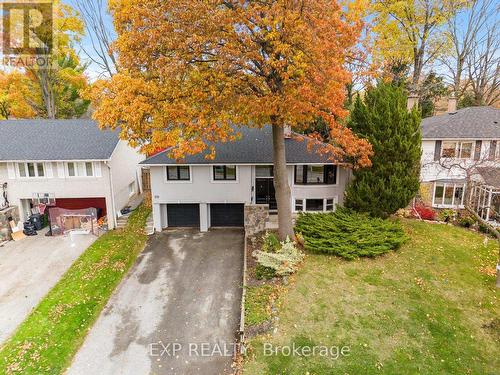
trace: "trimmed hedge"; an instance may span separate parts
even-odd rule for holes
[[[400,248],[408,240],[403,228],[399,222],[372,217],[339,207],[336,212],[328,213],[302,213],[299,217],[296,224],[296,232],[303,235],[305,248],[312,252],[336,255],[349,260],[361,257],[374,257]]]

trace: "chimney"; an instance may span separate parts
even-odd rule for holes
[[[407,101],[407,107],[408,111],[410,111],[414,108],[418,106],[418,102],[419,98],[417,94],[414,92],[410,92]]]
[[[292,130],[290,125],[285,125],[284,128],[284,135],[285,139],[290,139],[292,135]]]
[[[449,98],[448,101],[448,112],[449,114],[453,114],[457,112],[457,99],[454,94],[455,93],[452,93]]]

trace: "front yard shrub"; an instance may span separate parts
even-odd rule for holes
[[[280,242],[278,238],[274,233],[270,232],[266,232],[265,237],[264,235],[263,242],[262,251],[267,252],[274,253],[278,251],[281,247],[281,246]]]
[[[255,269],[255,276],[257,280],[269,280],[275,277],[276,273],[274,269],[269,267],[266,267],[258,263]]]
[[[469,228],[473,226],[477,221],[473,216],[461,216],[458,220],[458,224],[463,227],[465,228]]]
[[[436,218],[436,212],[431,208],[421,205],[417,205],[415,208],[421,219],[426,220],[434,221]]]
[[[357,213],[345,208],[338,208],[336,212],[328,213],[306,213],[299,216],[296,226],[296,231],[304,236],[305,242],[304,246],[309,251],[336,255],[346,259],[355,259],[359,257],[373,257],[390,251],[399,249],[407,239],[400,222],[371,217],[366,214]]]
[[[478,228],[478,229],[481,233],[488,234],[492,234],[488,226],[482,223],[479,223]]]
[[[445,209],[441,211],[440,211],[438,215],[438,219],[441,221],[448,223],[454,221],[455,218],[457,214],[456,211],[455,211],[451,209]]]
[[[289,239],[280,243],[280,248],[275,252],[269,252],[257,250],[253,254],[256,258],[259,265],[273,270],[277,276],[286,276],[292,274],[297,270],[298,266],[305,256],[296,246],[294,242]]]

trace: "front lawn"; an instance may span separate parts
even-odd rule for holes
[[[0,374],[60,374],[64,372],[117,285],[134,262],[137,256],[145,245],[147,237],[143,231],[149,210],[142,207],[131,215],[127,227],[123,230],[111,231],[101,237],[91,245],[73,265],[24,322],[20,326],[13,336],[0,350]]]
[[[281,305],[276,333],[251,339],[249,343],[251,348],[245,364],[245,374],[293,375],[348,374],[498,374],[500,350],[500,294],[495,288],[494,270],[498,254],[498,243],[491,238],[485,246],[484,236],[456,227],[409,220],[404,220],[403,225],[410,239],[398,252],[390,252],[377,258],[346,261],[333,256],[308,254],[302,269],[297,273]],[[284,345],[308,346],[349,347],[348,355],[338,357],[317,355],[313,356],[264,355],[264,343],[273,344],[273,348]]]

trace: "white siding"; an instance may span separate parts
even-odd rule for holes
[[[135,191],[139,193],[139,185],[140,181],[139,176],[140,167],[137,165],[146,158],[136,150],[128,146],[127,142],[120,140],[111,157],[109,165],[111,167],[113,184],[114,202],[117,212],[126,206],[130,199],[129,188],[129,184],[135,184]],[[103,174],[108,173],[108,167],[104,165],[101,166],[102,171],[97,171]]]
[[[500,167],[500,164],[498,160],[489,160],[490,140],[483,140],[482,143],[480,160],[477,161],[473,158],[465,160],[461,159],[455,159],[452,161],[444,161],[440,162],[434,160],[435,146],[436,141],[432,140],[424,140],[422,143],[423,152],[421,162],[421,182],[430,182],[438,180],[459,180],[466,179],[468,173],[471,174],[475,166],[482,167]],[[497,147],[500,147],[500,142],[499,142]],[[475,178],[473,174],[471,178]]]
[[[209,165],[191,166],[190,175],[191,181],[166,181],[166,166],[151,166],[151,183],[155,228],[159,231],[167,226],[165,204],[182,203],[200,203],[203,210],[206,203],[244,203],[249,204],[255,202],[255,167],[250,165],[237,165],[237,181],[225,182],[213,182],[212,173],[213,166]],[[291,196],[292,209],[296,199],[322,199],[333,198],[342,205],[344,193],[350,174],[349,170],[338,167],[337,181],[336,185],[311,186],[294,184],[294,166],[287,166],[289,183],[291,188]],[[204,212],[202,225],[202,229],[208,228],[207,217]]]
[[[64,178],[58,172],[57,176],[53,173],[51,178],[47,175],[42,178],[18,178],[7,180],[8,176],[7,163],[0,162],[0,183],[8,181],[8,197],[11,204],[21,206],[21,199],[32,199],[34,193],[54,193],[56,198],[94,198],[101,197],[106,198],[108,209],[108,213],[112,212],[109,203],[111,200],[108,186],[109,176],[106,170],[102,177]],[[45,163],[50,165],[52,171],[59,170],[58,163]]]

